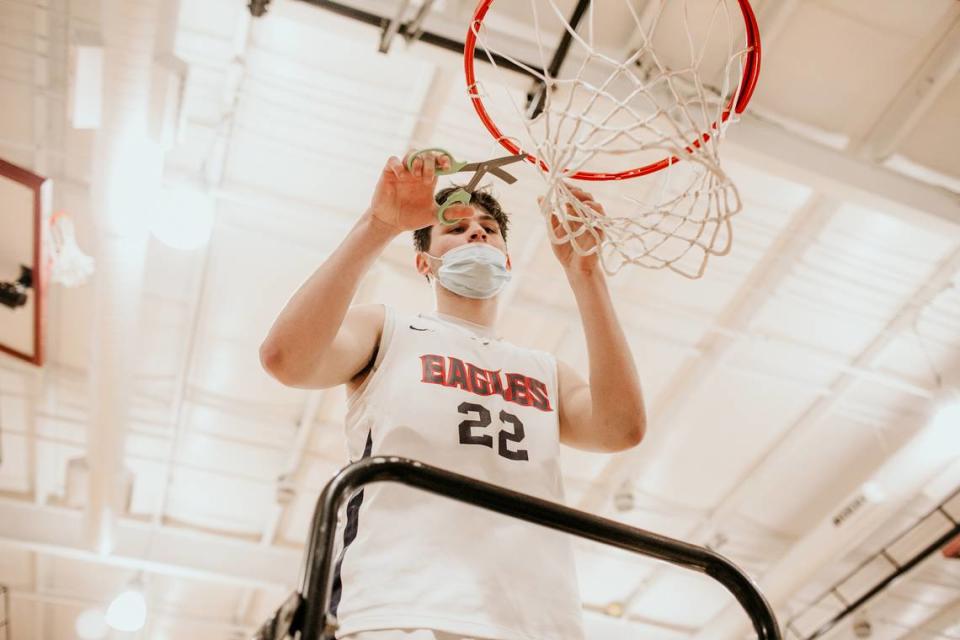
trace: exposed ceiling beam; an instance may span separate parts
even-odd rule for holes
[[[893,154],[951,82],[955,80],[960,69],[960,3],[954,2],[950,9],[951,18],[946,21],[949,25],[944,35],[931,51],[920,67],[916,69],[867,136],[866,155],[879,163]]]
[[[729,128],[725,142],[728,158],[745,162],[768,172],[792,176],[792,180],[808,184],[828,197],[903,218],[909,222],[944,233],[956,233],[960,225],[960,195],[922,182],[842,151],[835,150],[790,132],[784,128],[746,113],[739,123]]]
[[[0,499],[0,543],[45,554],[187,578],[209,580],[255,588],[294,588],[303,558],[301,550],[264,546],[251,542],[169,527],[154,529],[148,524],[121,519],[117,525],[112,554],[103,556],[90,550],[85,541],[82,513],[68,509],[38,506],[28,501]]]
[[[149,604],[148,611],[150,619],[157,617],[163,620],[169,625],[181,624],[191,627],[201,627],[210,632],[219,631],[236,635],[231,637],[250,637],[257,627],[251,625],[237,624],[224,620],[186,615],[181,611]],[[41,605],[49,604],[69,607],[73,609],[82,608],[104,607],[105,602],[85,596],[58,592],[54,593],[40,592],[39,590],[31,591],[13,588],[10,592],[11,600],[16,601],[30,602]],[[43,638],[48,637],[37,631],[36,638]],[[42,627],[35,627],[35,630],[42,630]],[[40,612],[41,607],[35,609]],[[42,618],[38,621],[42,624]],[[142,637],[154,637],[146,635]]]
[[[778,1],[765,3],[757,18],[761,36],[761,44],[764,55],[768,55],[770,51],[777,43],[785,28],[795,13],[800,4],[800,0],[776,0]]]

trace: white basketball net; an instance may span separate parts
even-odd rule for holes
[[[743,18],[736,0],[648,0],[642,12],[635,8],[636,0],[594,0],[575,32],[554,0],[530,0],[527,17],[537,42],[541,69],[548,69],[556,42],[565,30],[573,37],[567,60],[556,77],[526,66],[510,41],[499,35],[511,24],[516,25],[517,0],[509,0],[511,16],[497,22],[496,2],[478,32],[477,58],[485,56],[496,66],[493,54],[498,54],[536,75],[547,86],[542,113],[530,120],[525,97],[515,89],[483,82],[483,71],[477,63],[478,82],[473,90],[502,131],[525,152],[543,160],[548,170],[538,172],[546,183],[541,214],[559,213],[560,223],[551,233],[553,243],[570,243],[581,256],[599,252],[604,269],[612,275],[628,264],[673,271],[694,279],[703,275],[709,256],[729,253],[732,237],[730,218],[742,209],[738,191],[720,165],[719,144],[734,115],[723,123],[723,112],[738,95],[746,50]],[[679,159],[660,171],[616,185],[627,200],[618,208],[607,205],[607,215],[601,215],[572,195],[566,181],[577,171],[617,173],[673,157]],[[623,15],[635,22],[631,46],[616,51],[600,37],[614,28],[625,33]],[[577,186],[591,191],[595,183],[579,182]],[[617,9],[619,20],[610,21],[611,9]]]
[[[44,240],[49,263],[49,276],[51,281],[67,287],[74,287],[84,284],[94,272],[94,260],[82,252],[76,240],[74,225],[71,218],[62,212],[58,212],[52,216],[45,230]]]

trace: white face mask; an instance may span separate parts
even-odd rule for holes
[[[506,265],[507,261],[506,255],[495,247],[481,243],[470,243],[449,251],[439,258],[426,253],[431,258],[440,259],[442,263],[437,273],[440,284],[450,291],[465,297],[477,299],[486,299],[496,296],[511,279],[511,274]]]

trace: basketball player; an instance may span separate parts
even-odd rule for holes
[[[490,194],[475,193],[470,206],[450,207],[444,215],[455,224],[439,225],[435,213],[449,189],[434,196],[436,166],[446,167],[447,158],[429,155],[415,159],[410,170],[395,156],[387,161],[367,210],[339,246],[288,301],[260,349],[264,368],[283,384],[303,388],[323,388],[345,384],[348,392],[347,435],[350,459],[382,454],[403,456],[558,503],[564,500],[559,463],[559,443],[599,452],[614,452],[638,445],[645,431],[645,410],[635,364],[615,314],[597,256],[582,257],[566,245],[553,246],[578,305],[589,352],[589,371],[581,372],[545,353],[511,345],[497,337],[495,319],[511,310],[498,308],[498,295],[510,277],[506,216]],[[394,483],[375,483],[352,496],[339,530],[332,605],[340,623],[338,637],[353,640],[583,640],[581,609],[569,536]],[[411,315],[380,305],[350,305],[361,279],[393,237],[415,230],[416,269],[435,286],[436,310]],[[578,189],[575,196],[602,214],[602,207]]]

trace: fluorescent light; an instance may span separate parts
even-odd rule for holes
[[[937,430],[942,429],[951,436],[948,441],[960,444],[960,399],[954,399],[951,401],[947,402],[940,406],[933,418],[932,423]]]
[[[121,631],[134,632],[139,630],[144,626],[146,618],[146,602],[141,588],[137,586],[128,589],[116,596],[109,606],[106,616],[106,622],[111,628]]]
[[[215,203],[213,195],[196,187],[183,185],[165,187],[160,195],[159,201],[151,216],[150,230],[154,237],[166,245],[179,250],[192,250],[204,246],[209,240],[213,227]]]

